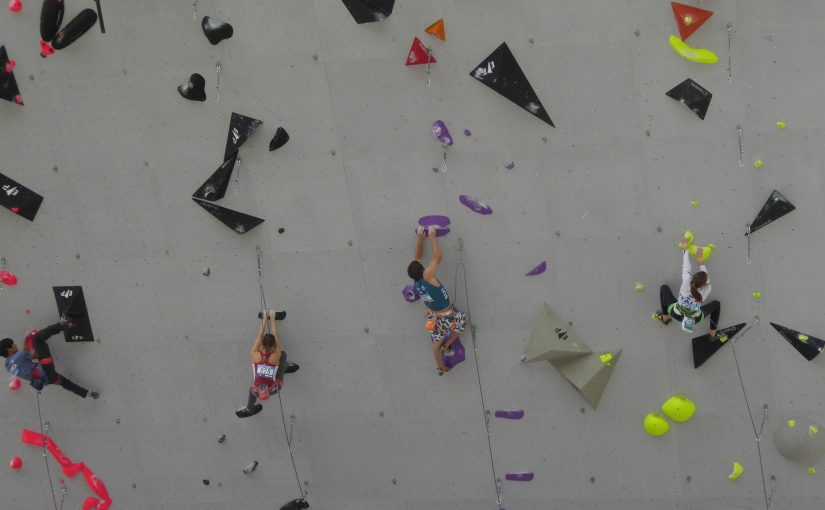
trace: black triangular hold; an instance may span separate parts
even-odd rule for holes
[[[226,208],[195,198],[193,200],[224,224],[239,234],[243,234],[249,231],[265,221],[265,220],[243,213]]]
[[[84,295],[83,290],[81,286],[60,286],[52,288],[56,301],[59,315],[72,323],[73,327],[64,329],[64,337],[66,342],[92,342],[94,339]]]
[[[302,498],[298,498],[287,503],[280,508],[280,510],[300,510],[309,509],[310,507],[307,501]]]
[[[393,10],[395,0],[342,0],[347,9],[358,24],[368,23],[380,21],[390,16]]]
[[[209,41],[212,45],[216,45],[223,40],[232,37],[233,33],[233,28],[231,24],[219,21],[207,16],[202,19],[202,30]]]
[[[31,221],[33,221],[43,200],[42,196],[36,193],[6,176],[0,173],[0,204],[18,215]]]
[[[278,149],[286,144],[289,140],[289,135],[283,127],[278,127],[274,136],[269,145],[269,151],[273,151]]]
[[[682,103],[692,110],[700,119],[704,119],[710,104],[712,96],[710,92],[691,79],[686,79],[678,85],[667,92],[666,95]]]
[[[547,112],[540,101],[509,48],[505,42],[468,74],[537,117],[555,127]]]
[[[229,185],[234,167],[239,153],[236,151],[212,174],[208,180],[203,183],[193,195],[194,198],[216,201],[224,197]]]
[[[232,153],[238,150],[263,122],[259,120],[232,112],[225,150],[224,161],[226,161]]]
[[[717,334],[716,338],[711,338],[709,333],[692,339],[692,345],[694,364],[694,369],[698,368],[703,364],[735,336],[739,331],[743,329],[746,323],[741,323],[734,326],[717,330]],[[726,336],[727,339],[724,343],[719,340],[721,336]]]
[[[22,98],[13,71],[13,66],[8,65],[10,61],[5,46],[0,46],[0,98],[8,101],[18,103],[21,107],[23,104]]]
[[[783,195],[774,189],[750,226],[749,232],[752,233],[761,228],[769,224],[775,220],[795,210],[795,206],[788,201]]]
[[[825,349],[825,340],[804,334],[786,327],[781,326],[771,322],[771,324],[781,336],[787,340],[799,353],[809,361],[813,360],[821,352]]]

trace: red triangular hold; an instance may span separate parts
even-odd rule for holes
[[[446,37],[444,20],[445,19],[441,18],[425,29],[425,32],[429,34],[438,38],[443,41],[446,41]]]
[[[685,41],[706,21],[715,13],[699,8],[674,2],[671,2],[681,39]]]
[[[418,37],[415,37],[407,58],[406,63],[407,66],[414,65],[420,65],[430,63],[436,63],[436,60],[428,49]]]

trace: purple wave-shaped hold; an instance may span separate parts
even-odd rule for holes
[[[406,301],[412,303],[417,301],[421,298],[415,291],[414,287],[411,285],[406,285],[403,289],[402,293]]]
[[[484,215],[488,215],[492,214],[492,210],[489,206],[474,199],[466,195],[460,195],[459,199],[461,203],[475,212]]]
[[[451,346],[453,353],[450,357],[442,354],[442,358],[446,367],[451,369],[461,362],[465,361],[466,356],[465,349],[460,339],[457,339]]]
[[[450,226],[451,222],[449,217],[441,215],[429,215],[427,216],[423,216],[418,219],[419,225],[426,227],[431,225],[442,226]]]
[[[443,120],[436,120],[433,124],[432,128],[433,134],[443,145],[452,146],[453,144],[453,139],[446,125]]]
[[[464,135],[468,137],[472,135],[471,131],[467,129],[464,130]]]
[[[520,472],[518,473],[507,473],[504,479],[511,481],[519,481],[524,482],[533,480],[534,476],[533,472]]]
[[[547,267],[546,262],[547,261],[543,261],[527,273],[526,272],[525,276],[532,276],[539,275],[545,272]]]
[[[526,413],[522,410],[515,410],[511,411],[499,410],[495,412],[495,417],[505,419],[515,420],[519,420],[523,418]]]
[[[514,169],[515,165],[515,163],[514,161],[510,161],[512,162],[506,164],[505,167],[506,169],[510,170]]]

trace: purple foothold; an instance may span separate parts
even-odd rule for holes
[[[402,293],[406,301],[412,303],[417,301],[421,298],[415,291],[414,287],[411,285],[406,285],[403,289]]]
[[[449,356],[442,354],[442,358],[446,367],[451,369],[460,363],[464,361],[466,356],[465,349],[459,337],[451,346],[453,354]]]
[[[545,272],[547,267],[546,262],[545,260],[538,265],[527,273],[526,272],[525,276],[532,276],[539,275]]]
[[[484,215],[488,215],[492,214],[492,210],[489,206],[470,197],[466,195],[460,195],[459,199],[461,203],[475,212]]]
[[[512,162],[506,164],[505,167],[506,169],[510,170],[514,169],[515,165],[514,161],[510,161]]]
[[[531,472],[520,472],[518,473],[507,473],[504,479],[511,481],[522,481],[520,482],[532,481],[535,475]]]
[[[432,170],[434,173],[438,173],[439,169],[437,167],[433,167]]]
[[[453,139],[445,123],[441,120],[436,120],[433,124],[432,128],[433,134],[438,141],[444,145],[449,146],[453,146]]]
[[[418,218],[418,225],[426,227],[431,225],[444,226],[448,226],[452,223],[449,217],[441,215],[430,215]]]
[[[495,412],[495,417],[504,419],[515,420],[519,420],[523,418],[525,413],[523,410],[517,410],[511,411],[499,410]]]
[[[465,129],[464,131],[464,135],[468,137],[472,135],[473,134],[469,131],[471,130]]]

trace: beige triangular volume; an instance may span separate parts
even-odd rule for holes
[[[606,352],[600,355],[593,355],[582,358],[568,359],[551,362],[554,366],[579,392],[592,408],[596,409],[606,388],[613,370],[620,357],[622,350],[614,352]]]
[[[560,360],[584,356],[592,352],[567,324],[552,313],[549,307],[545,302],[542,312],[535,325],[525,352],[526,362]]]

